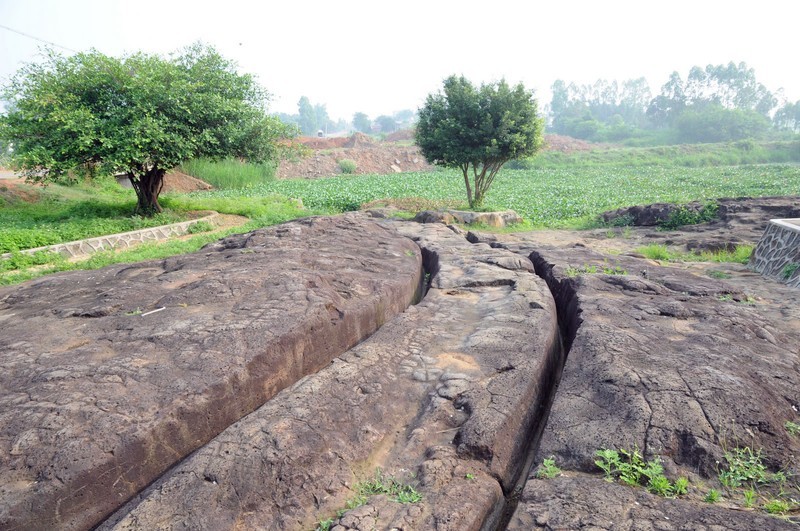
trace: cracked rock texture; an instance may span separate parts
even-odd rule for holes
[[[707,485],[722,490],[716,475],[725,466],[724,451],[742,446],[763,451],[764,462],[771,472],[783,471],[789,478],[788,489],[795,489],[800,468],[800,440],[785,429],[786,421],[798,422],[800,403],[800,321],[777,310],[774,282],[750,274],[747,293],[731,283],[698,275],[678,267],[665,267],[633,255],[603,255],[580,245],[561,247],[537,245],[534,235],[493,239],[493,244],[529,256],[555,292],[568,292],[574,299],[572,319],[579,321],[536,458],[537,462],[552,455],[560,468],[571,472],[600,473],[594,453],[601,448],[640,450],[646,459],[661,458],[668,478],[688,477],[692,485]],[[606,529],[682,529],[680,522],[697,529],[723,529],[734,519],[736,529],[775,529],[791,525],[777,519],[744,514],[740,511],[706,508],[700,487],[694,487],[689,501],[671,501],[581,476],[552,482],[528,481],[510,529],[592,527]],[[643,496],[649,501],[634,509],[631,504]],[[603,274],[604,270],[626,274]]]
[[[420,503],[402,504],[386,494],[369,497],[363,506],[347,511],[334,522],[332,529],[406,529],[477,530],[496,521],[504,504],[504,491],[512,490],[520,474],[540,415],[536,406],[547,396],[560,351],[554,303],[545,283],[533,274],[531,261],[506,251],[471,244],[442,225],[400,224],[396,229],[419,243],[432,276],[430,290],[421,302],[385,324],[376,334],[335,360],[329,367],[300,381],[228,429],[167,474],[100,527],[105,529],[313,529],[318,521],[334,517],[356,493],[356,482],[372,479],[377,468],[415,487],[422,496]]]
[[[221,240],[196,253],[162,260],[52,276],[0,291],[0,359],[3,367],[0,383],[0,529],[84,529],[92,527],[175,464],[296,380],[325,366],[405,308],[419,295],[422,276],[420,248],[408,239],[357,216],[302,220]]]

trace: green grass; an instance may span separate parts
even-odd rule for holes
[[[693,252],[684,252],[676,251],[663,244],[651,244],[638,248],[636,251],[649,259],[663,261],[686,262],[740,263],[745,264],[748,262],[754,248],[750,245],[737,245],[733,251],[725,250],[721,250],[714,252],[709,251]],[[725,279],[725,275],[721,275],[717,273],[711,276]]]
[[[745,140],[737,142],[704,144],[688,144],[637,148],[633,147],[598,147],[590,151],[563,153],[555,151],[545,151],[530,159],[510,162],[512,166],[523,169],[546,168],[608,166],[625,165],[631,167],[664,166],[681,167],[701,167],[775,163],[800,162],[800,140],[760,142]]]
[[[686,203],[695,200],[709,200],[724,197],[800,194],[800,165],[784,164],[770,165],[702,168],[609,166],[605,167],[502,170],[488,194],[485,207],[493,209],[513,209],[531,224],[525,227],[582,228],[596,226],[596,216],[605,211],[626,206],[663,202]],[[271,181],[243,190],[223,190],[207,192],[207,196],[221,198],[256,197],[271,194],[300,198],[306,206],[332,213],[357,209],[364,203],[387,198],[422,197],[432,200],[466,202],[462,175],[454,170],[440,170],[431,172],[382,175],[343,176],[312,180],[296,179]]]
[[[216,188],[223,189],[236,189],[252,187],[267,181],[273,180],[275,175],[275,164],[254,164],[244,163],[235,159],[227,159],[215,162],[208,159],[195,159],[184,163],[180,167],[181,171],[207,182]]]
[[[97,236],[135,230],[188,220],[187,212],[170,210],[151,218],[131,216],[136,204],[133,192],[101,185],[93,188],[86,186],[68,187],[52,185],[40,192],[41,200],[31,203],[20,201],[4,205],[0,212],[0,253],[4,253],[82,239]]]
[[[543,459],[542,463],[537,471],[536,477],[542,479],[551,479],[559,476],[562,472],[560,468],[556,466],[555,459],[552,455],[551,457]]]
[[[248,224],[218,232],[204,232],[183,240],[169,240],[161,242],[145,243],[125,251],[103,251],[92,255],[83,261],[69,262],[56,253],[38,253],[30,257],[19,253],[14,253],[10,260],[0,261],[0,285],[14,284],[60,271],[98,269],[115,263],[130,263],[167,257],[196,251],[204,245],[230,234],[244,232],[309,215],[309,212],[299,208],[290,200],[274,196],[267,198],[260,198],[258,204],[260,208],[254,209],[254,216]],[[176,198],[177,203],[181,198]]]

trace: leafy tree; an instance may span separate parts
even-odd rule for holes
[[[481,205],[488,190],[501,167],[509,160],[532,155],[541,148],[543,141],[543,121],[538,115],[537,103],[532,94],[519,84],[512,88],[503,80],[498,83],[476,87],[464,77],[451,76],[444,81],[443,92],[428,95],[424,106],[419,112],[419,119],[415,134],[416,141],[426,159],[442,166],[458,168],[462,171],[470,207],[474,208]]]
[[[679,132],[679,139],[686,142],[719,142],[752,138],[757,138],[765,132],[769,126],[768,120],[753,110],[730,109],[717,104],[710,104],[705,106],[690,107],[684,111],[678,119],[676,125]]]
[[[790,131],[795,133],[800,132],[800,99],[794,103],[787,102],[777,110],[773,118],[773,122],[776,128],[780,130]]]
[[[316,134],[319,128],[318,125],[318,114],[308,97],[302,96],[298,102],[298,110],[299,114],[298,121],[302,134],[311,136]]]
[[[121,58],[112,58],[93,50],[66,58],[51,51],[43,63],[26,65],[14,76],[3,92],[11,104],[6,114],[0,117],[0,137],[14,144],[13,157],[30,181],[45,182],[57,180],[75,168],[82,166],[100,174],[125,173],[135,189],[138,198],[136,213],[149,216],[162,210],[158,202],[165,172],[183,161],[197,157],[219,158],[236,156],[262,162],[274,157],[279,149],[275,140],[291,131],[276,118],[265,114],[266,92],[257,85],[251,75],[237,75],[234,63],[225,59],[212,48],[197,44],[171,59],[140,53]]]
[[[353,117],[353,125],[355,129],[363,133],[370,133],[372,124],[368,116],[364,113],[360,112],[356,112]]]
[[[381,115],[375,120],[379,127],[382,133],[390,133],[396,130],[398,126],[396,121],[391,116],[385,115]]]

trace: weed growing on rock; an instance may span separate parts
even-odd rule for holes
[[[616,450],[606,449],[600,449],[595,454],[599,459],[595,461],[596,465],[604,471],[607,481],[612,482],[616,479],[629,486],[645,486],[651,493],[666,497],[673,497],[687,493],[689,483],[687,478],[680,478],[673,483],[664,476],[664,470],[659,458],[648,461],[644,460],[638,449],[631,451],[623,449]]]
[[[788,433],[792,436],[800,436],[800,424],[790,421],[786,421],[784,426]]]
[[[749,508],[753,506],[756,498],[756,493],[755,489],[751,488],[744,491],[743,495],[744,497],[744,507]]]
[[[535,477],[542,479],[551,479],[556,477],[560,475],[562,471],[556,465],[554,456],[544,459],[537,472]]]
[[[575,267],[569,266],[565,269],[565,273],[568,277],[573,278],[583,274],[596,274],[600,273],[608,275],[628,275],[627,271],[623,267],[606,265],[601,267],[594,265],[582,265],[584,266]]]
[[[771,478],[767,471],[766,467],[762,462],[761,450],[755,452],[749,447],[737,448],[725,453],[724,457],[727,462],[727,469],[719,472],[719,479],[721,484],[728,488],[736,488],[746,484],[754,485],[767,483]]]
[[[781,274],[782,278],[786,280],[790,279],[797,270],[800,269],[800,263],[789,263],[782,269]]]
[[[720,495],[719,491],[715,490],[714,488],[710,489],[706,496],[704,500],[708,503],[712,504],[718,502],[721,496]]]
[[[403,504],[416,503],[422,501],[423,497],[412,485],[406,484],[391,476],[385,476],[382,470],[378,467],[373,478],[356,483],[354,487],[355,495],[345,502],[345,507],[337,511],[337,518],[341,518],[347,511],[363,506],[368,502],[370,496],[377,495],[386,495],[392,501]],[[318,521],[315,531],[328,531],[336,520],[331,518]]]
[[[659,227],[663,230],[674,230],[683,226],[703,223],[711,221],[716,218],[719,206],[717,203],[712,201],[705,204],[698,210],[693,210],[686,207],[682,206],[672,212],[666,220],[660,223]]]
[[[790,508],[790,504],[786,501],[781,499],[775,498],[764,503],[763,508],[767,513],[776,515],[780,515],[784,514],[788,512]]]
[[[707,272],[707,275],[712,278],[719,279],[727,279],[731,278],[732,274],[722,271],[715,270],[711,270]]]

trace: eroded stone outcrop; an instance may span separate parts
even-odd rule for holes
[[[408,306],[419,294],[422,277],[420,249],[408,239],[357,216],[302,220],[225,239],[193,254],[137,264],[114,266],[97,271],[67,273],[0,290],[0,357],[3,369],[0,384],[0,529],[85,529],[93,526],[180,460],[298,379],[323,367]]]
[[[557,247],[536,245],[535,234],[517,237],[490,238],[495,246],[508,248],[530,258],[552,287],[571,290],[581,323],[577,329],[537,455],[537,462],[551,455],[568,476],[549,480],[529,479],[508,529],[569,529],[587,526],[604,529],[683,529],[682,524],[696,529],[779,529],[793,526],[782,520],[721,507],[712,508],[701,502],[705,493],[697,485],[715,486],[722,491],[716,474],[725,467],[724,451],[740,447],[763,451],[764,463],[772,472],[783,471],[794,485],[800,472],[800,439],[791,435],[784,426],[787,421],[797,422],[800,403],[800,323],[795,319],[774,319],[752,295],[759,294],[759,284],[771,281],[752,278],[746,293],[723,281],[702,277],[677,267],[666,267],[632,256],[599,254],[583,246]],[[640,450],[647,459],[661,458],[668,478],[687,477],[694,486],[685,500],[667,500],[647,493],[643,488],[622,487],[599,480],[595,452],[601,448]]]
[[[443,225],[400,224],[397,229],[421,245],[432,280],[426,299],[386,324],[377,333],[336,360],[329,366],[295,385],[225,431],[170,472],[103,525],[102,529],[161,529],[185,527],[195,529],[313,529],[317,521],[336,516],[354,494],[355,482],[372,478],[377,468],[414,484],[423,497],[419,503],[401,504],[386,496],[372,496],[364,506],[343,513],[331,529],[422,529],[475,530],[496,524],[524,466],[541,412],[561,351],[554,303],[545,283],[534,274],[529,259],[483,245],[472,245]]]

